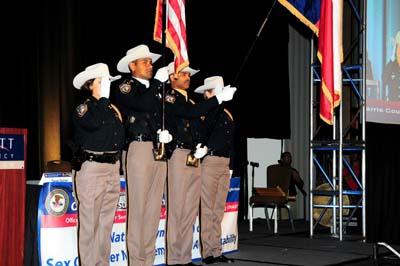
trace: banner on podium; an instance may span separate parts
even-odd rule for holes
[[[77,242],[77,229],[78,219],[77,206],[74,196],[71,173],[45,173],[39,183],[43,185],[39,199],[38,222],[38,237],[39,257],[42,265],[50,266],[53,265],[79,265]],[[126,186],[125,179],[121,178],[121,193],[114,221],[113,229],[110,237],[111,243],[110,265],[115,266],[124,266],[128,265],[128,257],[126,247],[126,223],[127,219],[126,210],[127,206],[126,193]],[[232,178],[230,190],[228,194],[224,218],[222,224],[222,232],[221,241],[224,253],[231,252],[237,250],[237,216],[239,196],[239,178]],[[163,200],[160,216],[160,221],[156,241],[154,265],[161,265],[165,264],[166,251],[165,246],[166,209]],[[200,234],[200,228],[198,218],[193,228],[192,260],[201,259]]]

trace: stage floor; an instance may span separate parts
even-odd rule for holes
[[[326,229],[318,229],[313,239],[309,237],[308,223],[302,220],[295,221],[296,232],[292,233],[288,221],[281,221],[278,228],[279,234],[273,236],[272,231],[268,231],[265,220],[261,219],[255,219],[253,232],[249,232],[248,222],[243,222],[239,223],[239,251],[226,256],[236,259],[232,265],[254,266],[259,265],[291,265],[295,266],[300,265],[314,266],[325,265],[375,265],[372,260],[373,250],[373,244],[361,242],[361,235],[355,230],[353,235],[347,234],[344,241],[340,241],[336,238],[332,237]],[[393,263],[388,263],[386,260],[378,265],[398,265]]]

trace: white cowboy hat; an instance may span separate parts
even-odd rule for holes
[[[217,93],[221,91],[224,86],[224,82],[222,77],[220,76],[211,76],[213,77],[209,77],[204,80],[204,85],[200,86],[197,88],[195,90],[196,93],[203,94],[205,90],[216,89],[216,93]],[[217,91],[218,89],[218,92]]]
[[[188,66],[186,67],[179,72],[186,72],[190,73],[191,77],[192,76],[199,72],[201,70],[196,70],[191,68]],[[174,73],[175,71],[175,67],[174,62],[170,62],[172,63],[169,63],[167,69],[168,69],[168,73],[169,75]]]
[[[121,77],[122,76],[118,75],[114,77],[110,76],[109,69],[107,65],[103,63],[99,63],[92,65],[88,66],[85,70],[76,75],[74,79],[73,80],[73,84],[76,89],[81,89],[82,85],[87,81],[91,79],[93,79],[101,77],[109,77],[111,82],[120,79]]]
[[[143,44],[135,47],[127,51],[125,56],[118,62],[117,67],[118,71],[122,72],[123,73],[130,73],[129,67],[129,63],[138,59],[145,58],[151,58],[153,63],[157,61],[161,56],[160,54],[151,53],[149,50],[148,46]]]

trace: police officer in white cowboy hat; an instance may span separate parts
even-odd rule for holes
[[[80,265],[84,266],[99,265],[109,265],[109,259],[111,247],[110,235],[112,230],[115,212],[120,195],[119,154],[124,142],[124,129],[120,112],[109,100],[110,88],[110,82],[121,77],[110,77],[108,66],[102,62],[88,67],[83,71],[74,77],[73,84],[76,89],[90,92],[91,96],[86,99],[84,103],[78,106],[73,113],[73,121],[75,132],[75,143],[81,148],[79,153],[74,153],[73,164],[75,172],[75,192],[78,202],[79,223],[78,242]]]
[[[224,214],[225,205],[230,183],[230,179],[232,164],[234,133],[234,125],[233,118],[230,112],[221,106],[207,113],[203,122],[203,129],[202,142],[208,147],[208,151],[201,164],[201,214],[200,218],[201,224],[201,237],[203,263],[208,264],[212,264],[222,262],[231,263],[234,261],[222,255],[221,238],[221,224]],[[222,76],[213,76],[205,79],[204,84],[194,91],[204,95],[204,99],[208,99],[223,91],[224,83]]]
[[[196,70],[191,68],[191,67],[188,66],[184,68],[178,73],[179,76],[179,73],[187,73],[191,75],[189,76],[192,76],[198,73],[201,70]],[[167,67],[168,73],[169,75],[173,74],[177,74],[175,72],[175,62],[170,62]]]
[[[168,201],[167,236],[167,261],[168,265],[192,265],[192,252],[193,234],[192,230],[199,209],[200,195],[200,167],[195,164],[190,164],[191,161],[188,156],[194,151],[194,157],[198,160],[206,154],[208,148],[201,145],[200,134],[198,128],[199,118],[215,108],[222,102],[231,100],[236,89],[234,88],[227,88],[223,94],[222,90],[216,97],[212,97],[208,100],[195,104],[189,98],[187,91],[189,89],[191,76],[199,72],[189,67],[183,68],[179,73],[175,73],[174,64],[173,62],[168,65],[168,70],[171,87],[166,94],[166,108],[167,128],[174,135],[174,140],[167,145],[168,155]]]
[[[125,56],[118,62],[117,69],[123,73],[130,73],[129,77],[120,84],[115,96],[117,106],[121,109],[127,130],[127,137],[129,145],[126,158],[126,173],[128,192],[127,246],[129,253],[129,265],[153,265],[155,255],[154,251],[159,221],[164,186],[166,178],[166,162],[155,159],[153,150],[157,148],[158,142],[167,143],[171,141],[172,137],[167,130],[162,130],[162,83],[168,80],[168,72],[166,67],[160,68],[153,79],[153,63],[159,59],[161,55],[150,52],[148,46],[141,44],[127,51]]]

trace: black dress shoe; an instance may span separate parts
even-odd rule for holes
[[[219,255],[221,256],[215,258],[217,262],[226,263],[234,263],[234,260],[227,257],[223,255]]]
[[[217,263],[217,258],[216,258],[212,256],[209,256],[203,259],[202,260],[203,263],[208,264],[212,264]]]

